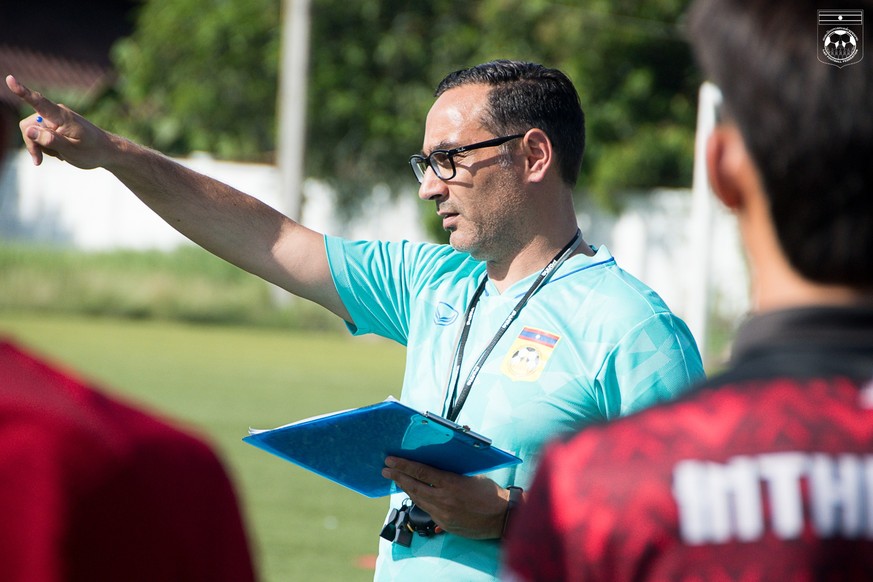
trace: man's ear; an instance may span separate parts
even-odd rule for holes
[[[733,212],[741,210],[744,205],[750,178],[749,171],[754,172],[754,167],[746,149],[745,144],[737,128],[733,126],[717,126],[707,140],[706,155],[706,164],[710,184],[716,195],[727,208]]]
[[[551,142],[546,134],[542,130],[534,128],[528,131],[523,139],[526,164],[526,168],[530,182],[541,182],[545,179],[548,170],[554,162],[554,155]]]

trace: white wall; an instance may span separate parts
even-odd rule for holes
[[[692,198],[689,190],[663,190],[630,198],[621,216],[613,216],[587,205],[578,209],[579,221],[587,240],[594,245],[606,244],[621,266],[654,288],[674,311],[686,318],[693,331],[706,327],[692,320],[687,308],[694,293],[706,293],[709,312],[730,320],[740,317],[747,309],[747,278],[733,218],[718,205],[703,232],[708,233],[706,272],[702,271],[694,252],[701,243],[695,240],[691,222]],[[24,149],[8,156],[0,180],[0,238],[56,244],[87,250],[105,250],[119,248],[168,250],[189,242],[156,216],[112,176],[104,170],[82,171],[48,157],[40,167],[34,167]],[[386,192],[378,191],[350,225],[337,220],[330,188],[311,180],[305,184],[304,224],[319,231],[350,238],[400,240],[426,240],[426,235],[421,225],[421,211],[432,212],[432,204],[420,202],[411,187],[409,194],[393,202]],[[278,172],[274,166],[217,162],[206,157],[194,157],[180,162],[248,193],[279,209]]]
[[[105,250],[119,248],[168,250],[189,242],[149,210],[114,177],[102,169],[83,171],[47,156],[40,167],[33,166],[26,152],[22,150],[9,155],[0,174],[0,238],[52,243],[88,250]],[[354,224],[343,224],[332,211],[333,197],[331,190],[313,180],[304,186],[306,202],[305,213],[307,225],[323,232],[349,237],[421,240],[424,236],[418,213],[418,201],[414,196],[397,202],[388,210],[388,194],[379,192]],[[178,160],[185,165],[246,192],[276,208],[282,207],[278,192],[278,170],[269,165],[218,162],[204,156]]]

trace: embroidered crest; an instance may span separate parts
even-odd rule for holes
[[[501,366],[502,373],[515,381],[536,381],[540,376],[555,347],[561,339],[558,335],[533,328],[525,327],[515,340],[506,355]]]

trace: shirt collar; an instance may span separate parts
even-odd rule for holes
[[[818,349],[853,350],[873,350],[873,307],[826,307],[819,306],[773,311],[753,316],[740,326],[734,342],[731,359],[733,365],[762,350],[801,348],[805,351]]]

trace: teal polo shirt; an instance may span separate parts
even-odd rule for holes
[[[529,486],[544,443],[593,422],[605,421],[675,397],[704,377],[699,351],[688,328],[649,287],[619,268],[606,247],[601,246],[592,257],[579,254],[566,260],[521,311],[482,366],[457,422],[491,439],[494,445],[521,457],[523,464],[486,474],[501,486]],[[407,242],[355,241],[325,237],[328,260],[336,288],[354,323],[348,327],[354,335],[373,333],[394,340],[407,347],[405,372],[399,400],[414,408],[446,415],[451,397],[449,383],[465,311],[485,273],[485,264],[446,245]],[[500,546],[498,540],[471,540],[448,533],[429,538],[415,536],[409,549],[381,539],[376,580],[429,579],[496,580]],[[466,344],[459,385],[463,385],[472,366],[511,311],[536,278],[535,273],[499,294],[489,280],[479,301]],[[406,495],[392,495],[391,507],[399,507]]]

